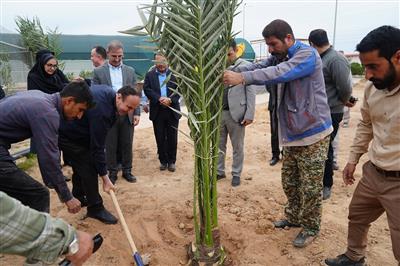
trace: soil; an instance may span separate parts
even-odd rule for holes
[[[283,217],[283,209],[286,199],[282,189],[280,175],[281,163],[271,167],[268,162],[271,152],[267,104],[258,104],[255,122],[246,129],[245,148],[245,160],[241,186],[232,189],[230,175],[231,149],[229,144],[227,155],[227,178],[219,181],[219,218],[221,243],[225,248],[228,257],[226,265],[324,265],[323,260],[327,257],[335,256],[344,252],[346,247],[348,206],[355,186],[344,187],[341,177],[341,170],[345,165],[357,122],[360,118],[360,109],[362,98],[364,81],[355,85],[353,94],[361,100],[351,111],[350,128],[340,128],[339,171],[335,171],[334,184],[332,197],[323,203],[322,225],[320,235],[312,244],[302,249],[294,248],[291,243],[300,229],[274,229],[271,222]],[[186,265],[187,261],[185,248],[194,238],[192,206],[193,196],[193,148],[189,141],[183,134],[179,135],[177,166],[175,174],[167,171],[160,172],[153,129],[149,127],[136,130],[134,138],[134,175],[138,177],[138,182],[133,184],[126,182],[121,176],[117,182],[117,197],[140,254],[148,253],[152,255],[151,265],[169,266]],[[56,192],[51,191],[51,215],[63,218],[77,228],[94,234],[100,232],[104,238],[104,243],[100,250],[89,259],[86,265],[133,265],[133,259],[121,225],[105,225],[98,221],[88,218],[84,220],[85,210],[75,215],[69,214],[63,204],[59,202]],[[369,265],[377,266],[386,265],[397,265],[393,255],[386,215],[382,215],[371,227],[369,234],[367,257]],[[13,256],[3,256],[0,260],[0,265],[22,265],[23,258]],[[110,196],[102,192],[105,207],[116,215]],[[356,171],[357,182],[361,176],[361,164],[369,159],[364,155]],[[40,181],[40,173],[37,167],[28,172]],[[186,121],[181,120],[180,129],[187,133],[188,129]],[[66,174],[71,176],[71,169],[64,168]]]

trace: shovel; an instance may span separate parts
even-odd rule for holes
[[[151,256],[147,254],[143,255],[143,260],[142,258],[138,252],[138,251],[133,240],[130,232],[123,215],[119,205],[117,199],[113,190],[110,190],[110,194],[114,205],[119,217],[122,226],[132,251],[133,257],[136,265],[138,266],[142,266],[149,265]]]

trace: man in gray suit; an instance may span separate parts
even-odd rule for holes
[[[221,124],[218,169],[217,179],[219,180],[226,177],[225,172],[225,158],[227,139],[228,135],[229,135],[233,149],[232,176],[232,186],[240,186],[240,176],[243,168],[244,152],[244,145],[245,127],[253,122],[255,110],[255,98],[256,94],[254,86],[250,86],[246,90],[241,84],[231,87],[224,88],[222,119]],[[236,54],[237,50],[236,43],[234,40],[230,44],[228,55],[228,62],[232,65],[227,69],[232,70],[241,65],[251,64],[243,59],[237,58]]]
[[[108,133],[106,141],[106,157],[110,180],[115,183],[117,179],[118,167],[118,162],[119,156],[121,161],[123,174],[121,175],[129,182],[136,182],[136,177],[132,175],[132,144],[133,140],[134,126],[138,125],[140,118],[140,107],[137,107],[134,112],[127,115],[119,116],[113,126]],[[119,41],[115,40],[108,43],[107,52],[108,62],[99,67],[94,69],[93,84],[105,84],[111,86],[116,92],[122,87],[128,85],[135,86],[136,82],[135,72],[133,68],[122,63],[123,55],[123,44]]]

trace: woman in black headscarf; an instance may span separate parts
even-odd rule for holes
[[[29,71],[27,79],[27,90],[39,90],[45,93],[50,94],[56,93],[61,91],[69,82],[61,70],[58,69],[58,62],[54,55],[54,53],[47,49],[43,49],[36,53],[36,62],[32,69]],[[36,154],[35,139],[31,138],[31,143],[30,152]]]
[[[27,83],[27,90],[39,90],[46,93],[51,94],[58,92],[60,92],[69,81],[65,76],[62,71],[58,69],[58,62],[54,55],[55,54],[48,50],[39,50],[36,55],[36,62],[35,64],[28,74]]]

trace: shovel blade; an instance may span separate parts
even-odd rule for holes
[[[145,266],[145,264],[144,264],[140,255],[137,251],[136,253],[133,254],[133,257],[136,264],[136,266]]]

